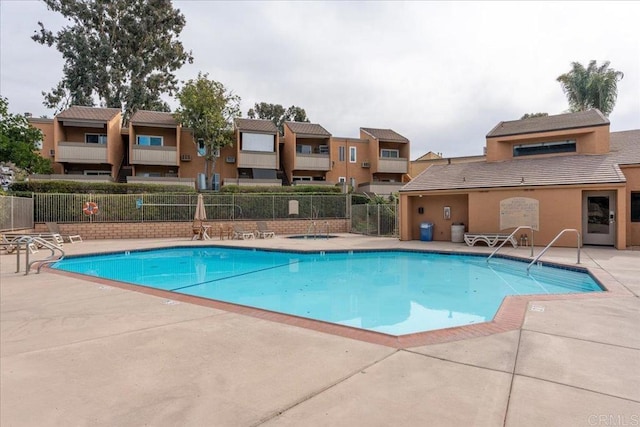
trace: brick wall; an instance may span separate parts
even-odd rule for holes
[[[147,223],[63,223],[59,224],[62,234],[80,234],[84,240],[112,239],[145,238],[168,238],[183,237],[188,238],[192,236],[192,222],[149,222]],[[307,220],[294,220],[266,221],[268,228],[278,235],[285,235],[306,234],[310,227],[311,221]],[[328,223],[328,233],[348,233],[349,219],[335,219],[333,220],[316,220],[316,227],[317,233],[324,233]],[[233,222],[212,222],[205,223],[212,226],[210,234],[213,239],[217,238],[221,227],[227,229],[232,226]],[[237,221],[234,223],[240,225],[247,231],[252,232],[257,230],[256,221]],[[35,226],[35,232],[48,232],[46,225],[38,222]]]

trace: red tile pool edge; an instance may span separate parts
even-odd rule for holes
[[[114,287],[186,303],[198,305],[266,320],[304,328],[371,343],[400,349],[455,341],[486,336],[518,329],[522,326],[529,303],[536,301],[545,301],[626,296],[633,295],[608,273],[589,271],[604,287],[606,291],[595,293],[509,296],[504,299],[492,321],[475,324],[397,336],[316,320],[231,303],[182,294],[75,273],[44,267],[49,272]]]

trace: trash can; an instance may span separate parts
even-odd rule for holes
[[[424,222],[420,224],[420,240],[423,241],[432,241],[433,239],[433,228],[434,224],[429,222]]]
[[[451,242],[454,243],[463,243],[464,241],[464,236],[465,228],[464,224],[453,224],[451,227]]]

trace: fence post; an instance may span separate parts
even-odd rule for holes
[[[380,236],[380,204],[377,204],[377,236]]]

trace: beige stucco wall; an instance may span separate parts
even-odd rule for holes
[[[604,126],[590,127],[579,129],[572,129],[531,134],[512,135],[508,136],[488,138],[486,140],[486,153],[487,161],[501,161],[513,159],[513,146],[525,143],[536,143],[574,139],[576,140],[576,152],[579,154],[603,154],[609,152],[610,146],[609,125]],[[566,153],[550,154],[553,155],[566,155]]]
[[[640,192],[640,165],[631,165],[629,166],[622,166],[621,169],[627,180],[624,196],[623,196],[626,201],[627,208],[625,221],[626,225],[626,237],[628,246],[640,246],[640,222],[631,222],[630,214],[631,198],[631,192]],[[622,222],[622,217],[618,214],[618,220]]]
[[[406,231],[410,237],[402,240],[415,240],[420,239],[420,225],[424,222],[429,222],[434,224],[433,229],[433,239],[439,241],[450,241],[451,237],[451,225],[454,223],[461,223],[468,224],[468,198],[467,194],[453,194],[451,195],[434,195],[419,197],[410,197],[406,210],[409,220],[410,227]],[[444,210],[445,205],[451,208],[451,215],[450,219],[444,219]],[[419,213],[419,208],[423,208],[423,213]]]
[[[626,249],[629,223],[625,214],[628,204],[625,198],[620,196],[626,194],[624,185],[608,186],[601,185],[586,187],[562,187],[477,190],[452,192],[424,192],[421,198],[417,192],[412,194],[401,193],[400,236],[401,240],[412,240],[419,239],[420,222],[434,222],[434,240],[450,241],[450,225],[454,222],[464,222],[468,233],[511,233],[513,229],[500,230],[500,202],[505,199],[516,197],[526,197],[539,201],[539,230],[535,234],[535,246],[546,245],[564,228],[576,229],[582,234],[583,218],[582,200],[584,191],[618,191],[617,214],[619,219],[616,230],[616,248]],[[576,247],[576,234],[565,234],[553,246]],[[451,221],[443,220],[443,206],[451,206]],[[420,215],[416,212],[420,206],[424,207],[424,214]],[[640,167],[636,177],[633,171],[634,179],[640,180]],[[467,216],[464,213],[466,200],[468,208]]]
[[[118,174],[120,165],[123,159],[124,150],[121,132],[121,122],[122,118],[120,113],[117,113],[111,120],[106,123],[107,145],[107,161],[111,166],[111,176],[116,178]],[[83,137],[82,141],[84,141]]]
[[[33,119],[29,121],[32,126],[40,130],[43,134],[42,147],[40,151],[40,156],[51,160],[55,175],[56,174],[63,174],[63,168],[61,164],[55,163],[54,156],[51,155],[51,150],[55,150],[54,129],[54,124],[52,119]]]
[[[362,168],[362,162],[370,160],[369,151],[369,140],[364,139],[337,137],[332,137],[330,143],[331,170],[326,173],[327,181],[338,183],[339,177],[345,177],[347,184],[350,184],[350,179],[355,178],[356,182],[356,186],[363,183],[372,181],[370,172],[371,168]],[[356,147],[356,163],[349,162],[349,147]],[[339,146],[345,147],[345,161],[339,161]]]

